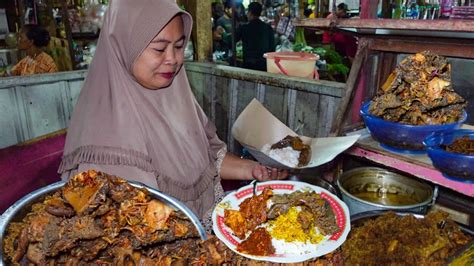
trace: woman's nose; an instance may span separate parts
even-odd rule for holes
[[[177,64],[177,60],[176,53],[175,48],[174,50],[171,46],[171,49],[167,49],[165,60],[165,63],[172,65]]]

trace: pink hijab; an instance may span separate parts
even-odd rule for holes
[[[181,15],[184,23],[184,31],[187,43],[192,29],[192,18],[188,13],[184,12],[171,0],[112,0],[109,5],[93,62],[90,68],[69,126],[63,159],[58,172],[63,173],[77,169],[79,164],[117,165],[131,166],[155,174],[158,189],[183,201],[201,217],[214,203],[214,187],[219,181],[215,166],[216,154],[224,145],[216,135],[215,127],[209,121],[197,103],[190,89],[184,67],[179,71],[171,85],[165,89],[151,90],[142,87],[135,79],[131,72],[134,62],[150,42],[175,15]]]

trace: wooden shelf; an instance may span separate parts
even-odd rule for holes
[[[357,142],[352,148],[346,151],[346,153],[357,157],[364,158],[377,163],[408,173],[414,176],[431,182],[438,185],[449,188],[453,190],[471,197],[474,197],[474,183],[459,182],[448,179],[432,165],[431,161],[426,154],[415,155],[409,154],[396,154],[381,147],[379,143],[373,139],[367,129],[363,129],[353,133],[361,134],[361,138]]]
[[[398,19],[338,19],[334,20],[330,19],[297,19],[295,22],[295,26],[321,28],[330,27],[333,22],[335,27],[340,28],[373,29],[382,29],[405,30],[439,31],[463,32],[470,33],[474,33],[474,20],[420,20]]]
[[[420,20],[398,19],[297,19],[293,22],[295,26],[309,28],[331,28],[339,30],[347,30],[356,32],[362,34],[393,35],[424,36],[459,38],[474,38],[474,20]]]

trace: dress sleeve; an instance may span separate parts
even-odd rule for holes
[[[213,122],[209,120],[205,113],[199,105],[195,99],[196,109],[198,113],[199,118],[203,125],[209,144],[211,157],[215,160],[218,173],[220,173],[220,167],[224,157],[227,152],[227,147],[225,143],[219,138],[217,134],[217,130]]]

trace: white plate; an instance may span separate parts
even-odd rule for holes
[[[350,216],[348,208],[344,202],[325,189],[302,182],[292,181],[270,181],[266,182],[262,182],[257,185],[257,194],[259,195],[265,187],[270,186],[273,190],[273,194],[288,194],[297,191],[313,191],[321,195],[322,198],[328,201],[336,217],[337,224],[341,230],[333,235],[326,237],[312,249],[302,254],[291,253],[292,244],[288,242],[288,253],[275,254],[271,256],[255,256],[237,252],[237,245],[242,241],[234,235],[231,229],[224,224],[224,210],[227,209],[239,210],[239,204],[247,198],[251,197],[253,193],[253,185],[248,185],[243,187],[236,191],[230,193],[217,205],[212,214],[213,226],[213,230],[217,237],[227,245],[230,249],[239,254],[250,259],[281,263],[293,263],[300,262],[327,254],[333,251],[337,248],[345,241],[350,229]]]

